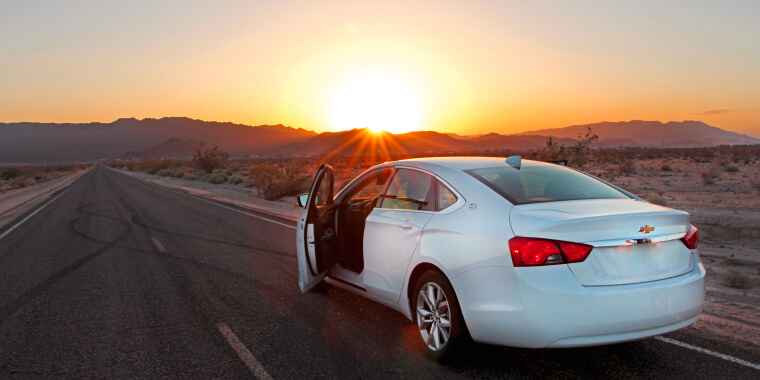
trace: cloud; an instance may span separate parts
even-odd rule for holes
[[[714,109],[712,110],[708,110],[699,112],[685,113],[685,115],[713,115],[726,113],[731,111],[728,109]]]

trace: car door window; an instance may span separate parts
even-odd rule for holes
[[[436,180],[437,192],[437,210],[441,211],[447,208],[456,203],[458,199],[456,195],[444,185],[440,181]]]
[[[380,208],[424,211],[435,211],[435,192],[434,179],[429,175],[416,170],[404,169],[399,169],[393,178],[386,193],[383,198]]]
[[[331,203],[332,190],[333,184],[333,177],[332,172],[327,172],[320,183],[316,193],[314,202],[316,206],[322,206]]]
[[[372,200],[380,196],[391,173],[392,169],[383,169],[369,174],[367,178],[361,181],[360,186],[356,189],[352,190],[353,194],[348,199],[348,203],[354,203],[359,201]]]

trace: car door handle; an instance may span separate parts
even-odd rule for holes
[[[411,222],[413,221],[408,220],[406,221],[404,221],[398,224],[399,227],[403,229],[410,229],[414,227],[414,223]]]

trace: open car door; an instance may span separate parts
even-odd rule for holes
[[[336,261],[335,249],[337,241],[335,224],[337,207],[333,202],[334,192],[334,170],[329,164],[322,164],[312,185],[306,201],[303,205],[306,209],[299,215],[297,234],[297,253],[299,273],[299,286],[304,293],[322,281],[327,271]],[[298,202],[302,204],[302,197]]]

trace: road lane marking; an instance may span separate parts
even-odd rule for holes
[[[283,223],[270,219],[246,212],[240,210],[235,208],[225,206],[218,203],[185,193],[181,191],[173,189],[163,186],[157,184],[139,177],[131,177],[140,180],[145,183],[148,183],[160,188],[195,199],[201,201],[215,205],[219,207],[223,208],[237,212],[256,218],[263,220],[286,227],[293,229],[297,229],[297,227]],[[120,173],[128,176],[130,176],[126,174]]]
[[[656,336],[655,339],[663,342],[686,348],[693,350],[716,357],[722,359],[742,365],[759,370],[760,370],[760,364],[757,364],[727,355],[682,342],[668,338],[660,336]]]
[[[258,361],[226,324],[221,323],[216,326],[230,345],[258,379],[267,380],[271,380],[272,378],[264,369]]]
[[[225,206],[218,203],[185,193],[181,191],[177,190],[164,186],[159,185],[151,181],[135,176],[131,176],[127,174],[121,173],[125,175],[141,181],[147,183],[151,184],[159,188],[179,194],[201,201],[208,203],[230,210],[237,212],[256,218],[263,220],[286,227],[293,229],[297,229],[297,227],[266,218],[230,207]],[[117,169],[111,169],[115,171]]]
[[[56,200],[64,194],[71,188],[69,187],[64,191],[60,194],[40,207],[22,220],[6,231],[1,235],[0,234],[0,239],[4,238],[6,236],[15,229],[47,206]]]
[[[225,206],[215,202],[210,201],[205,199],[180,192],[176,192],[178,193],[207,203],[213,204],[219,207],[234,211],[256,218],[286,227],[293,229],[297,229],[297,227],[266,218],[246,212],[230,207]]]
[[[160,253],[161,252],[166,252],[166,251],[160,241],[155,237],[151,237],[151,240],[154,244]]]

